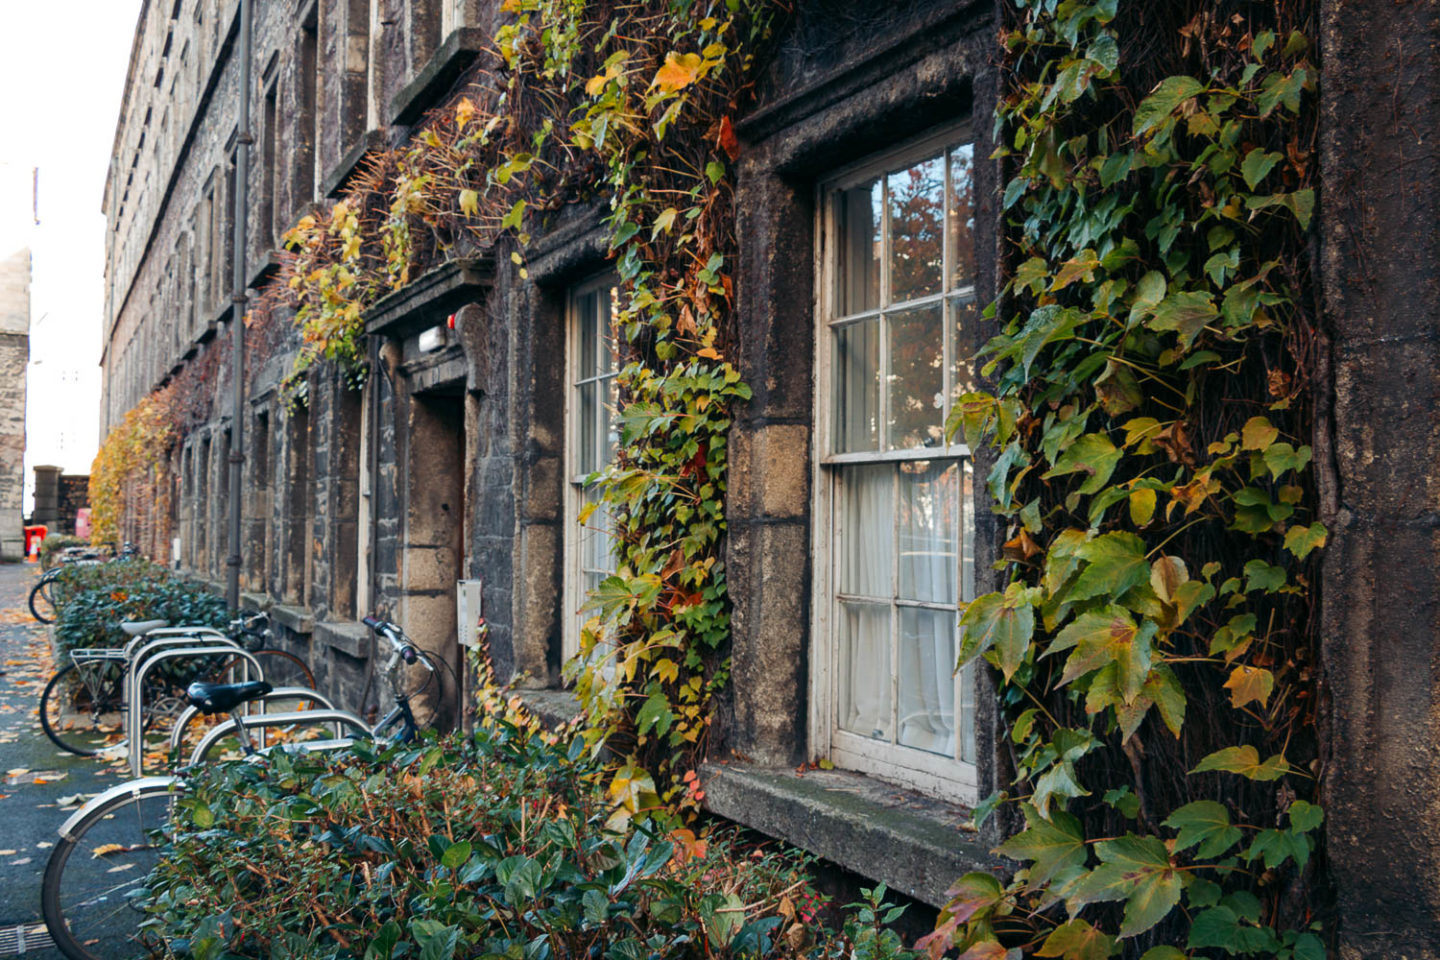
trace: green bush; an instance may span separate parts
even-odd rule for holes
[[[819,899],[806,880],[804,855],[743,845],[733,834],[697,840],[693,833],[613,817],[614,809],[597,786],[599,767],[564,748],[501,726],[374,754],[361,745],[343,753],[215,764],[189,780],[173,819],[164,856],[146,883],[147,922],[169,941],[176,955],[196,957],[304,957],[308,960],[482,957],[540,960],[584,958],[913,957],[882,924],[896,915],[873,898],[838,932],[827,931],[814,921]]]
[[[38,554],[38,559],[42,569],[47,570],[54,566],[57,562],[56,558],[60,552],[68,548],[89,546],[88,541],[71,535],[59,534],[54,534],[46,537],[41,543]]]
[[[120,628],[122,621],[165,619],[176,625],[223,627],[227,621],[225,601],[200,584],[172,576],[161,566],[140,559],[94,565],[67,567],[60,575],[57,585],[59,612],[56,624],[56,641],[61,650],[96,647],[121,647],[129,639]]]

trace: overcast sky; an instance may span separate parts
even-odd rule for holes
[[[87,473],[97,445],[101,322],[103,312],[104,230],[102,195],[130,51],[142,0],[72,0],[68,3],[0,0],[0,219],[0,257],[26,246],[32,248],[31,357],[27,412],[27,514],[30,508],[31,466],[41,463],[58,464],[68,473]],[[32,170],[39,168],[38,227],[32,217]]]

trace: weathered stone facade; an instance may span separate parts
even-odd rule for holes
[[[0,561],[16,561],[24,557],[23,519],[22,515],[23,503],[27,366],[29,361],[31,255],[29,249],[22,249],[0,261]]]
[[[559,677],[569,608],[567,571],[578,547],[569,515],[566,352],[569,293],[608,268],[599,209],[569,209],[529,247],[527,279],[507,260],[451,261],[369,311],[371,377],[358,391],[322,367],[307,374],[308,405],[290,408],[277,391],[294,355],[293,331],[261,349],[248,368],[243,490],[229,491],[228,347],[230,235],[239,74],[236,0],[149,0],[139,25],[105,201],[110,226],[103,427],[115,423],[142,395],[189,370],[206,371],[186,404],[170,511],[145,548],[218,585],[225,575],[227,498],[242,496],[244,603],[271,610],[287,645],[308,657],[322,686],[350,707],[364,707],[372,639],[357,618],[379,610],[458,668],[455,581],[480,578],[496,664],[551,716],[573,709]],[[959,833],[954,808],[847,770],[792,776],[792,767],[820,755],[813,719],[817,505],[817,196],[832,173],[943,128],[963,128],[974,145],[976,296],[993,297],[1001,243],[990,116],[1000,83],[994,63],[995,12],[989,0],[818,1],[797,6],[751,111],[739,121],[739,334],[733,355],[755,394],[732,427],[726,564],[734,607],[733,680],[717,730],[706,775],[711,809],[935,905],[954,876],[987,859],[995,837]],[[1367,37],[1415,36],[1395,62],[1408,79],[1376,86],[1376,104],[1327,93],[1326,193],[1319,218],[1336,394],[1314,448],[1332,452],[1325,615],[1333,749],[1331,857],[1335,858],[1346,955],[1438,956],[1440,809],[1425,787],[1438,775],[1434,602],[1423,586],[1439,558],[1431,535],[1434,396],[1424,320],[1436,314],[1434,157],[1395,147],[1391,163],[1371,163],[1377,143],[1396,144],[1435,125],[1435,72],[1433,3],[1387,5],[1393,28]],[[500,4],[491,0],[300,0],[256,4],[248,274],[256,284],[274,267],[277,238],[314,204],[326,203],[376,144],[404,143],[416,118],[446,95],[493,30]],[[1351,51],[1357,41],[1339,29],[1362,5],[1326,0],[1325,61],[1343,60],[1351,88],[1374,82],[1384,50]],[[1001,782],[984,678],[977,680],[975,796]],[[983,590],[1000,537],[984,507],[976,511],[974,568]],[[1385,223],[1409,223],[1403,251]],[[1367,264],[1367,283],[1353,282],[1347,264]]]

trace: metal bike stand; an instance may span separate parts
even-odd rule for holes
[[[189,646],[160,650],[148,658],[144,656],[148,647],[141,650],[135,661],[130,666],[133,681],[130,689],[134,694],[127,703],[126,716],[128,748],[132,773],[136,778],[143,774],[143,704],[141,700],[144,679],[157,665],[169,660],[213,655],[219,650],[236,655],[245,661],[245,679],[264,680],[263,669],[254,655],[238,647],[215,643],[207,645]],[[167,641],[157,641],[157,646]],[[250,667],[255,672],[251,676]]]
[[[247,731],[253,729],[257,731],[256,740],[257,749],[264,749],[264,731],[267,726],[275,726],[303,722],[309,724],[332,724],[337,741],[322,741],[326,748],[341,745],[348,745],[348,740],[340,742],[340,729],[342,725],[352,728],[364,736],[370,734],[370,727],[359,717],[344,710],[328,709],[312,711],[292,711],[243,717],[241,721]],[[208,732],[192,752],[188,762],[192,765],[199,763],[214,744],[224,737],[234,732],[236,725],[235,719],[228,719]]]
[[[269,700],[308,700],[318,705],[321,710],[334,711],[338,709],[331,699],[316,690],[304,687],[275,687],[271,692],[244,704],[248,708],[252,703],[260,706],[260,715],[270,716],[265,705]],[[172,753],[181,746],[181,740],[186,724],[199,712],[198,708],[191,706],[181,713],[172,730],[169,746]],[[281,711],[285,713],[296,711]]]
[[[217,649],[241,650],[240,645],[224,634],[195,636],[189,635],[169,634],[156,638],[146,635],[135,639],[147,641],[137,649],[134,640],[124,648],[125,674],[122,685],[122,705],[127,714],[125,723],[128,737],[130,704],[135,700],[134,693],[140,688],[136,686],[136,673],[141,663],[154,652],[166,647],[188,647],[211,646]]]
[[[212,638],[239,644],[222,631],[208,627],[188,627],[180,626],[153,629],[142,634],[130,638],[121,650],[127,659],[147,643],[162,639],[175,638],[192,638],[198,643],[207,641]]]

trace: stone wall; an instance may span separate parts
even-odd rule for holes
[[[24,478],[26,380],[29,355],[30,296],[30,250],[22,249],[0,260],[0,561],[16,561],[24,556],[22,505]]]

